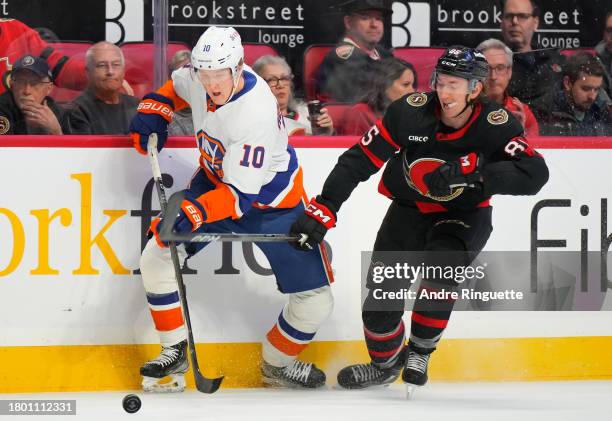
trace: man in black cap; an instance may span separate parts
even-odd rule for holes
[[[391,53],[378,45],[384,34],[383,18],[390,15],[392,11],[383,0],[352,0],[341,5],[344,12],[345,35],[341,42],[331,51],[327,54],[317,74],[317,96],[324,101],[331,100],[341,102],[354,102],[362,96],[380,60],[391,56]]]
[[[47,62],[42,58],[31,55],[24,55],[14,65],[10,75],[10,90],[0,95],[0,134],[46,134],[59,135],[67,133],[68,123],[66,113],[57,106],[49,96],[53,87],[52,73]]]

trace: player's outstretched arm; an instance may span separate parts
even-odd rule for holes
[[[344,152],[339,158],[337,163],[325,181],[321,194],[311,201],[304,214],[298,218],[291,228],[291,235],[301,235],[304,240],[293,244],[302,250],[309,250],[321,242],[329,229],[335,226],[336,214],[358,184],[366,180],[380,169],[400,148],[386,127],[388,119],[385,117],[364,134],[359,143]]]

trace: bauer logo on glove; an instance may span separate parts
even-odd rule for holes
[[[129,128],[131,137],[134,143],[134,148],[143,155],[147,155],[147,148],[148,138],[150,134],[155,133],[158,135],[158,151],[162,150],[168,135],[168,125],[172,120],[174,113],[174,104],[171,99],[156,93],[151,93],[144,96],[137,109],[137,113],[132,120]]]

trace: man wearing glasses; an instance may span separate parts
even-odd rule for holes
[[[477,46],[477,50],[481,51],[484,55],[489,65],[489,74],[484,83],[484,90],[489,100],[502,106],[512,113],[525,129],[525,136],[539,136],[539,130],[538,123],[529,106],[521,102],[518,98],[508,95],[507,90],[509,83],[513,73],[513,52],[500,40],[492,38],[482,42]]]
[[[602,41],[596,46],[596,53],[603,65],[605,69],[604,86],[609,96],[612,97],[612,10],[607,13],[605,21],[605,27]]]
[[[533,102],[540,98],[552,89],[556,89],[561,86],[561,73],[564,60],[557,50],[533,50],[533,36],[539,26],[539,8],[535,0],[505,0],[501,22],[501,29],[502,39],[514,53],[513,73],[508,89],[508,94],[518,98],[523,102],[533,107]]]
[[[341,102],[356,102],[364,93],[369,84],[380,60],[392,56],[390,52],[382,48],[377,44],[382,40],[384,33],[383,17],[391,14],[392,10],[384,5],[383,0],[351,0],[342,4],[344,16],[345,35],[341,42],[327,54],[317,74],[317,96],[324,102],[331,100]]]
[[[71,129],[74,134],[128,134],[130,121],[136,114],[136,110],[139,102],[137,98],[122,93],[125,71],[125,61],[121,49],[112,43],[102,41],[89,48],[86,54],[86,67],[88,79],[88,87],[81,95],[74,100],[73,108],[70,114]]]
[[[10,89],[0,95],[0,134],[40,134],[59,135],[68,133],[67,115],[49,96],[53,88],[53,80],[52,73],[48,64],[44,59],[30,55],[25,55],[14,64],[9,80]]]

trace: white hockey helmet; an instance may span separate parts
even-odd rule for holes
[[[232,27],[221,27],[211,26],[201,36],[192,51],[191,60],[193,69],[198,70],[215,70],[229,68],[235,81],[238,79],[240,67],[243,61],[244,52],[240,36],[236,30]]]

